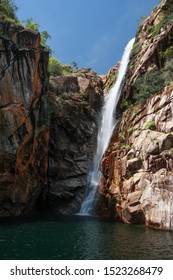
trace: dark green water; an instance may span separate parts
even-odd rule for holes
[[[36,259],[50,259],[54,260],[79,259],[85,260],[96,259],[100,260],[103,259],[107,260],[118,259],[127,259],[131,260],[136,259],[173,259],[173,232],[159,231],[141,226],[127,225],[107,220],[103,220],[95,218],[84,217],[80,217],[65,218],[62,217],[54,220],[48,219],[47,220],[40,218],[34,221],[21,221],[10,223],[4,223],[0,225],[0,259]]]

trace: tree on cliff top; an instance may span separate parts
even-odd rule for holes
[[[50,75],[55,76],[57,76],[71,73],[73,72],[73,68],[69,65],[61,64],[57,58],[55,57],[50,57],[49,59],[48,70],[50,74]]]
[[[8,22],[8,20],[12,21],[11,20],[15,22],[18,22],[18,20],[16,16],[17,7],[14,1],[15,0],[0,0],[0,19],[7,20]]]
[[[51,37],[50,34],[45,30],[41,32],[39,30],[39,26],[38,22],[34,21],[32,17],[30,18],[29,18],[24,21],[23,22],[25,27],[29,29],[31,29],[35,31],[40,32],[41,38],[41,43],[50,54],[52,54],[52,50],[48,44],[47,45],[47,40],[52,38]]]
[[[58,59],[54,57],[50,57],[49,59],[48,70],[50,74],[54,76],[61,75],[62,73],[62,68]]]

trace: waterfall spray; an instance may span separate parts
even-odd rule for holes
[[[129,64],[130,53],[134,43],[135,39],[134,37],[132,40],[130,40],[125,49],[120,65],[116,81],[114,85],[110,90],[105,96],[103,108],[102,109],[100,126],[98,131],[97,140],[97,147],[96,152],[94,156],[93,162],[93,166],[92,170],[88,173],[88,181],[86,195],[83,203],[80,210],[79,214],[84,215],[91,215],[96,204],[97,200],[97,196],[98,192],[97,191],[101,176],[100,163],[105,152],[108,147],[111,137],[117,122],[117,119],[114,118],[115,112],[119,99],[121,92],[123,80],[127,70],[128,62]]]

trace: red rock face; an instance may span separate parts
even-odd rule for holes
[[[86,184],[86,176],[93,153],[94,147],[94,142],[93,138],[96,134],[97,118],[100,110],[102,99],[102,80],[93,71],[81,70],[70,75],[55,77],[51,77],[49,89],[47,83],[47,69],[48,55],[40,45],[40,34],[8,23],[0,23],[0,62],[2,66],[0,74],[0,185],[0,216],[22,215],[31,212],[35,207],[38,201],[46,201],[51,209],[62,213],[75,213],[80,207]]]
[[[0,63],[2,67],[0,75],[0,216],[13,215],[18,215],[26,213],[32,210],[37,200],[43,192],[47,182],[46,174],[47,170],[47,160],[49,133],[47,127],[38,127],[39,108],[41,103],[41,99],[46,87],[46,73],[48,56],[43,50],[40,45],[40,35],[29,30],[7,23],[0,22]]]
[[[144,223],[147,225],[163,229],[173,229],[172,212],[173,212],[172,203],[173,156],[173,117],[172,106],[173,88],[171,86],[164,89],[162,93],[156,94],[148,100],[145,106],[139,106],[136,113],[133,107],[126,111],[121,119],[118,127],[112,139],[110,147],[107,152],[102,164],[103,172],[103,184],[101,187],[101,192],[109,203],[114,205],[114,215],[118,215],[121,220],[127,223]],[[151,120],[157,124],[155,130],[148,129],[147,125]]]
[[[130,65],[123,88],[123,93],[119,105],[123,109],[123,98],[128,103],[132,102],[131,106],[127,104],[129,108],[123,113],[111,141],[110,146],[106,153],[102,163],[103,178],[100,188],[102,194],[108,207],[113,215],[126,223],[132,223],[143,224],[160,229],[173,230],[173,206],[172,202],[173,198],[173,108],[173,89],[172,82],[161,90],[155,93],[148,98],[145,104],[133,103],[134,91],[134,80],[152,69],[162,69],[164,62],[161,56],[160,52],[169,48],[173,37],[173,24],[163,27],[158,35],[154,37],[148,31],[150,26],[158,23],[171,3],[170,1],[163,1],[152,13],[148,19],[146,19],[137,36],[137,41],[142,46],[135,56],[131,57]]]
[[[108,73],[109,74],[104,75],[100,75],[100,77],[101,77],[103,81],[104,93],[106,94],[109,90],[114,84],[116,80],[119,66],[119,63],[116,64],[118,65],[116,65],[109,70]]]

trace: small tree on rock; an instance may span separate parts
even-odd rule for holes
[[[48,66],[48,70],[50,74],[54,76],[61,75],[62,73],[62,68],[57,58],[53,57],[50,57]]]
[[[73,60],[70,64],[73,68],[74,69],[78,69],[78,66],[76,62],[74,61]]]
[[[47,40],[52,38],[51,37],[50,34],[45,30],[41,32],[40,31],[41,39],[41,43],[43,47],[45,47],[46,50],[51,54],[52,54],[52,50],[48,44],[47,45]],[[34,21],[32,17],[30,18],[29,18],[24,21],[23,22],[26,28],[31,29],[37,32],[39,32],[39,24],[35,21]]]
[[[17,7],[14,1],[15,0],[0,0],[0,18],[3,18],[5,20],[13,20],[14,22],[18,22],[18,20],[16,16],[16,12],[18,8]]]

